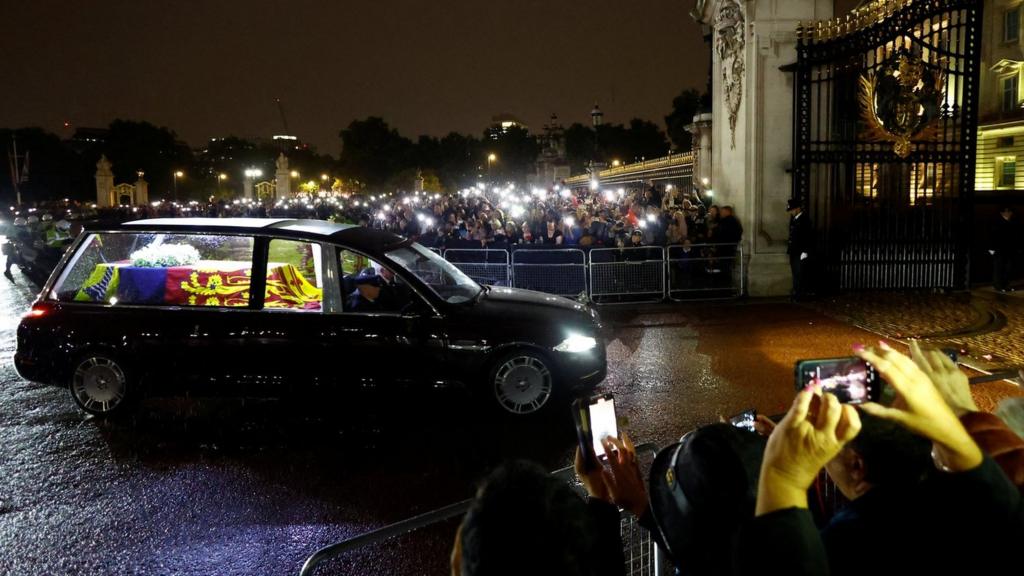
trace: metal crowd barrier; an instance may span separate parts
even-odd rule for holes
[[[512,251],[512,279],[514,287],[539,291],[562,296],[575,297],[583,293],[589,293],[587,283],[587,262],[586,255],[581,249],[558,249],[540,248],[534,249],[524,248]]]
[[[479,283],[508,287],[511,286],[509,254],[508,250],[494,249],[449,249],[444,252],[444,258]]]
[[[693,244],[689,246],[669,246],[667,252],[666,264],[668,279],[668,298],[674,301],[728,299],[739,297],[743,292],[744,268],[742,244],[710,243],[712,244]]]
[[[569,297],[576,297],[584,293],[596,303],[618,303],[660,302],[666,298],[673,301],[731,299],[743,295],[744,269],[742,244],[719,244],[656,246],[581,249],[538,246],[519,247],[511,251],[503,249],[452,248],[445,250],[430,248],[480,283],[529,289]]]
[[[393,538],[464,515],[472,503],[472,499],[467,499],[327,546],[320,549],[307,558],[299,572],[299,576],[313,576],[322,563],[368,546],[380,544]],[[624,548],[626,575],[631,576],[658,576],[672,573],[672,566],[647,530],[638,525],[638,519],[629,512],[621,511],[620,532]],[[650,442],[636,446],[636,451],[648,470],[658,448]],[[574,468],[570,466],[552,472],[553,476],[572,483],[582,495],[582,488],[576,481]],[[357,575],[367,571],[351,568]]]
[[[660,247],[625,247],[623,248],[595,248],[590,250],[589,257],[591,299],[598,303],[631,303],[648,301],[657,302],[665,297],[665,249]]]

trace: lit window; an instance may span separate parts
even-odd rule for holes
[[[1019,6],[1004,12],[1003,25],[1003,41],[1006,42],[1018,41],[1019,37],[1020,7]]]
[[[1009,112],[1018,108],[1018,77],[1015,73],[1015,75],[1002,79],[1002,95],[1001,110],[1004,112]]]
[[[1004,158],[997,158],[997,167],[998,187],[1003,188],[1015,188],[1016,165],[1016,161],[1015,157],[1006,157]]]

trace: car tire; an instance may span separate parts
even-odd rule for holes
[[[487,388],[493,403],[505,413],[520,416],[538,413],[551,403],[555,396],[556,380],[550,361],[540,353],[530,350],[520,349],[500,356],[492,365],[487,381]]]
[[[73,366],[69,384],[69,390],[74,401],[84,412],[99,418],[113,418],[126,412],[129,404],[135,396],[129,370],[112,355],[102,352],[83,354]]]

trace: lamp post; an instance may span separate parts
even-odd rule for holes
[[[174,202],[178,201],[177,183],[179,178],[181,178],[184,176],[184,172],[180,170],[173,171],[173,192]]]
[[[493,182],[493,178],[491,173],[491,169],[492,165],[497,159],[496,154],[490,153],[487,157],[488,175],[488,179]]]
[[[253,195],[252,187],[254,179],[261,177],[263,174],[261,169],[255,168],[249,168],[244,171],[244,175],[246,176],[246,184],[244,192],[244,196],[249,199],[252,199]]]
[[[217,191],[219,195],[222,190],[223,182],[227,180],[228,177],[226,173],[219,173],[217,177]]]

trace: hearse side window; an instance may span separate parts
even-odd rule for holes
[[[248,306],[254,238],[248,236],[146,232],[134,233],[100,233],[89,234],[69,263],[67,270],[55,285],[53,294],[61,301],[123,305],[243,307]]]
[[[342,303],[344,313],[401,313],[416,297],[408,286],[390,270],[364,255],[338,247],[338,252]]]
[[[323,294],[323,275],[320,244],[298,240],[272,239],[269,243],[268,252],[267,277],[264,304],[265,309],[307,312],[318,312],[322,310]]]

